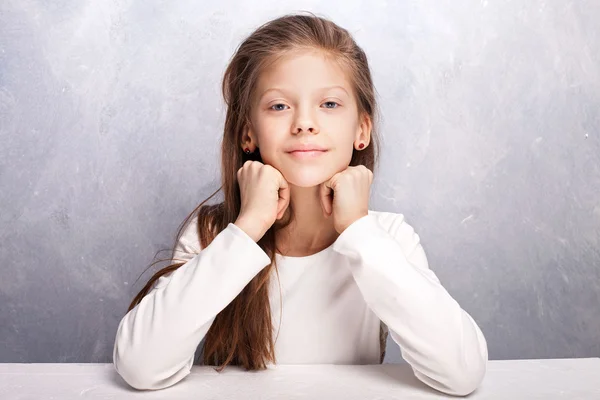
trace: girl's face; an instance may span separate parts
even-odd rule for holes
[[[349,166],[354,148],[358,149],[360,143],[364,144],[363,150],[369,144],[371,125],[370,119],[366,114],[359,118],[357,103],[350,83],[344,70],[333,61],[326,58],[324,53],[316,51],[292,52],[279,59],[261,73],[254,92],[250,122],[245,138],[246,142],[243,147],[259,148],[263,162],[279,170],[289,183],[301,187],[310,187],[318,185]],[[291,151],[303,145],[315,146],[325,150],[311,154]]]

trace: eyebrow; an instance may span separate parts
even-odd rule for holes
[[[348,92],[344,87],[337,85],[334,86],[324,87],[317,90],[324,91],[326,91],[334,89],[340,89],[348,95],[350,94]],[[279,88],[270,88],[266,90],[259,96],[259,99],[261,99],[269,92],[274,91],[278,91],[283,93],[287,92],[283,89]]]

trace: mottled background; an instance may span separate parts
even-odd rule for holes
[[[480,325],[488,340],[490,359],[600,357],[600,1],[460,1],[251,1],[59,1],[3,0],[0,7],[0,362],[111,362],[115,331],[129,303],[158,265],[133,284],[159,250],[170,248],[182,218],[219,186],[218,154],[224,114],[219,84],[227,62],[240,41],[262,22],[292,11],[309,10],[330,18],[350,30],[369,56],[382,110],[383,154],[372,192],[371,209],[403,213],[419,234],[431,266],[448,290]],[[401,362],[398,347],[389,340],[387,362]]]

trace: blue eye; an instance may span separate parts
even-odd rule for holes
[[[285,104],[281,103],[277,103],[279,104],[275,104],[272,106],[268,108],[274,111],[282,111],[282,109],[273,109],[273,107],[280,106],[285,106]]]
[[[332,104],[336,106],[332,107],[325,107],[328,108],[332,109],[334,108],[338,108],[336,107],[340,105],[339,104],[333,101],[329,101],[322,104]]]

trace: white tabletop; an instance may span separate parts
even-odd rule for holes
[[[84,399],[128,399],[133,398],[156,399],[287,399],[430,399],[447,397],[427,387],[415,378],[409,366],[389,364],[364,366],[342,365],[287,365],[271,366],[265,371],[247,372],[235,367],[228,367],[220,374],[210,367],[194,366],[190,375],[170,388],[154,391],[138,391],[129,387],[116,372],[112,364],[6,364],[0,364],[0,400],[55,399],[59,400]],[[484,382],[477,391],[470,395],[468,399],[582,399],[589,400],[600,399],[600,358],[522,360],[514,361],[490,361]]]

